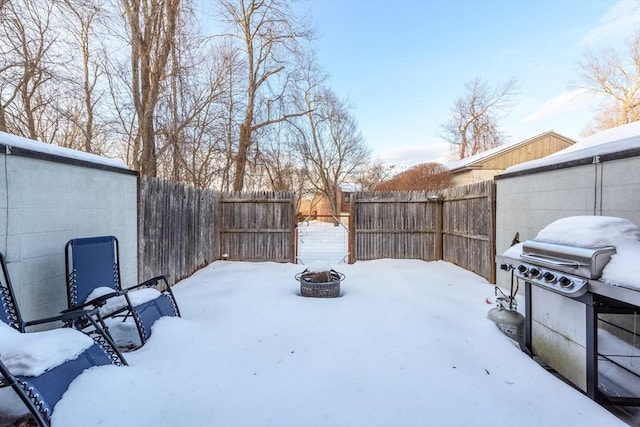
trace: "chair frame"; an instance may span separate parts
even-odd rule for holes
[[[126,302],[125,306],[105,316],[98,314],[99,322],[104,325],[105,331],[109,333],[103,318],[123,317],[125,321],[130,315],[133,319],[142,345],[146,342],[148,335],[142,320],[128,295],[129,291],[151,287],[158,288],[162,285],[163,289],[162,293],[166,293],[171,304],[174,315],[181,317],[180,312],[170,285],[168,284],[168,275],[159,275],[126,289],[122,289],[119,256],[119,240],[114,236],[99,236],[95,237],[74,239],[67,242],[65,246],[65,266],[67,286],[67,296],[69,311],[91,307],[98,308],[104,305],[110,298],[123,296]],[[76,273],[73,267],[73,246],[74,242],[86,239],[95,239],[112,240],[114,247],[113,284],[114,291],[86,302],[78,302],[78,295],[76,280]]]
[[[29,397],[28,393],[21,385],[18,378],[11,374],[8,369],[0,359],[0,389],[7,387],[11,387],[19,397],[32,415],[39,426],[46,427],[50,425],[50,418],[47,418],[39,409],[38,405]]]
[[[114,365],[119,366],[127,365],[126,361],[110,336],[105,330],[98,313],[97,307],[91,310],[82,309],[70,310],[58,315],[24,322],[16,301],[15,295],[4,256],[0,252],[0,262],[3,280],[0,280],[0,308],[3,314],[0,320],[21,333],[27,333],[27,327],[61,322],[66,327],[72,327],[89,336],[104,352],[106,356]],[[12,374],[0,359],[0,388],[12,387],[37,421],[40,426],[49,426],[51,415],[46,407],[50,405],[52,409],[55,404],[45,403],[42,397],[35,393],[26,381],[21,381],[19,377]]]

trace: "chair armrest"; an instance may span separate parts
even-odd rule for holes
[[[137,285],[131,287],[126,289],[131,290],[136,289],[144,287],[151,287],[157,284],[158,282],[163,281],[164,283],[165,289],[169,289],[168,280],[167,281],[168,276],[166,275],[161,275],[147,280]]]
[[[79,310],[84,309],[88,307],[99,307],[105,304],[108,299],[126,294],[127,293],[126,289],[121,291],[116,291],[105,294],[99,297],[93,299],[82,304],[79,304],[71,308],[66,309],[61,311],[61,313],[73,312]]]
[[[72,320],[76,320],[81,318],[88,317],[92,316],[98,313],[98,309],[96,308],[90,310],[80,309],[69,309],[65,310],[58,315],[40,319],[25,322],[25,327],[61,321],[66,323]]]

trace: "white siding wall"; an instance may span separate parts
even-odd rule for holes
[[[474,170],[470,170],[462,172],[457,174],[453,174],[454,186],[460,186],[465,185],[491,180],[497,175],[501,174],[504,171],[500,170],[493,170],[478,169]]]
[[[513,177],[504,177],[497,180],[496,243],[497,254],[501,254],[509,247],[516,232],[520,232],[520,241],[534,238],[539,231],[551,222],[564,217],[576,215],[600,215],[621,217],[630,220],[640,227],[640,157],[629,158]],[[497,283],[508,288],[510,281],[510,274],[497,269]]]
[[[66,294],[64,246],[72,238],[112,234],[117,236],[120,242],[122,275],[124,287],[137,283],[137,176],[133,174],[108,171],[33,158],[1,154],[0,159],[0,249],[5,256],[22,315],[27,320],[55,314],[66,307]]]

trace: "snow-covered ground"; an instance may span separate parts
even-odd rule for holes
[[[448,263],[411,260],[378,260],[338,266],[346,275],[340,299],[302,298],[293,277],[302,267],[294,264],[229,262],[217,261],[174,287],[184,318],[162,318],[154,327],[152,336],[143,348],[126,354],[130,367],[95,367],[79,377],[55,409],[53,426],[212,426],[537,426],[624,426],[615,416],[546,371],[521,351],[485,317],[491,306],[485,301],[494,291],[484,279]]]
[[[163,318],[156,323],[151,337],[144,347],[125,354],[130,367],[103,366],[90,369],[77,378],[54,410],[53,426],[273,426],[536,426],[621,426],[625,424],[609,412],[551,374],[528,357],[487,318],[494,289],[485,279],[449,263],[385,259],[332,266],[346,275],[339,298],[306,298],[299,296],[299,285],[293,277],[306,266],[280,263],[216,262],[173,287],[183,318]],[[20,404],[2,394],[2,406]]]

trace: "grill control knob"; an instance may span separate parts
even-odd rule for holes
[[[555,280],[556,279],[554,274],[550,272],[547,272],[543,275],[543,279],[547,282],[554,282]]]
[[[541,271],[538,269],[534,267],[529,270],[529,273],[531,277],[536,278],[540,276],[541,275]]]
[[[500,265],[500,269],[509,272],[507,271],[511,271],[513,268],[513,266],[505,263]]]
[[[525,274],[528,269],[528,268],[526,265],[522,264],[519,265],[518,265],[517,269],[520,273]]]
[[[573,285],[573,281],[570,279],[564,276],[563,276],[558,279],[560,285],[565,288],[571,287]]]

